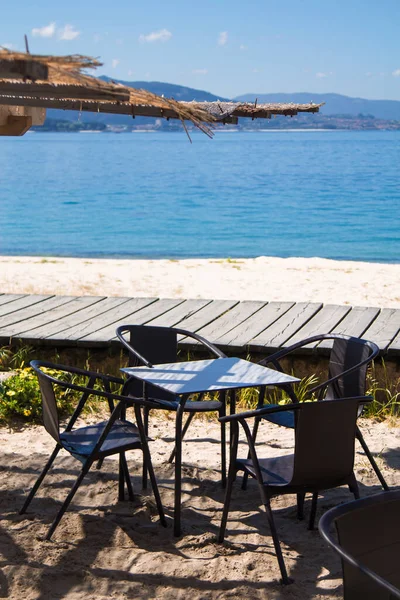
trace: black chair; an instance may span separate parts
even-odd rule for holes
[[[330,333],[317,335],[303,340],[277,352],[258,363],[265,366],[272,366],[283,372],[280,362],[283,358],[311,343],[315,344],[327,340],[333,340],[328,369],[328,379],[314,387],[308,390],[307,398],[316,397],[320,400],[358,396],[364,396],[366,391],[366,375],[368,365],[375,359],[379,352],[378,346],[372,342],[359,338]],[[356,427],[356,436],[371,464],[384,490],[389,490],[388,486],[358,427]],[[276,413],[261,417],[270,422],[289,428],[295,428],[295,414],[292,410],[284,413]],[[265,396],[265,388],[259,396],[258,408],[265,406],[277,406],[272,404],[264,404]],[[260,418],[255,420],[253,433],[254,439],[256,439]],[[303,508],[303,501],[299,497],[299,517],[302,518]],[[288,393],[291,397],[292,401],[297,402],[289,388]],[[247,479],[245,475],[243,482],[243,488],[245,489]],[[359,415],[361,414],[362,408],[360,408]]]
[[[316,493],[321,490],[347,485],[356,498],[359,498],[358,486],[353,471],[356,421],[360,404],[371,400],[364,397],[355,397],[321,402],[300,403],[251,411],[223,417],[222,421],[232,423],[232,441],[226,495],[218,541],[223,542],[225,534],[233,483],[239,470],[257,480],[262,502],[265,508],[282,577],[283,584],[292,583],[287,574],[270,504],[270,498],[284,494],[297,494],[314,493],[309,527],[313,529],[316,510]],[[246,419],[252,417],[258,418],[280,413],[284,414],[289,410],[296,411],[295,447],[292,455],[259,460],[256,453],[252,434]],[[239,423],[244,429],[249,447],[250,459],[237,459],[239,437]]]
[[[201,350],[206,350],[216,358],[223,358],[227,356],[204,338],[192,332],[177,328],[136,325],[122,325],[115,330],[120,341],[129,353],[129,367],[144,365],[150,368],[154,365],[177,362],[178,358],[178,336],[189,337],[197,342]],[[211,400],[203,400],[201,395],[198,400],[187,400],[183,405],[180,398],[147,383],[143,389],[143,384],[131,377],[126,384],[126,392],[138,397],[144,394],[149,399],[161,403],[156,407],[177,412],[176,420],[177,421],[175,447],[169,458],[169,463],[173,462],[177,447],[181,448],[182,441],[195,414],[201,412],[217,411],[220,418],[226,414],[225,394],[221,393],[221,401]],[[221,479],[224,487],[226,483],[226,438],[225,423],[221,421]],[[146,435],[148,432],[148,418],[150,407],[144,407],[144,424]],[[183,428],[178,426],[182,419],[182,412],[189,413]],[[146,487],[146,475],[144,471],[143,486]]]
[[[28,496],[20,512],[24,514],[61,449],[65,450],[82,463],[82,468],[78,477],[51,526],[46,537],[49,541],[85,476],[95,461],[100,465],[105,457],[119,453],[119,499],[124,500],[124,488],[126,483],[129,498],[133,500],[133,490],[125,455],[126,450],[141,449],[148,468],[161,523],[166,527],[166,522],[150,455],[148,444],[143,425],[141,411],[141,406],[154,407],[151,402],[118,394],[111,391],[112,386],[125,384],[122,379],[67,366],[59,365],[44,361],[32,361],[31,365],[38,377],[42,398],[43,421],[46,429],[56,442],[56,446],[47,463]],[[72,429],[82,411],[87,400],[92,396],[107,400],[111,415],[109,419],[96,424]],[[78,391],[82,394],[75,410],[64,431],[60,432],[56,393],[57,388]],[[135,410],[137,425],[126,420],[125,415],[126,408],[133,405]],[[85,384],[77,383],[77,378],[84,378]],[[55,373],[63,379],[55,378]]]
[[[344,504],[328,511],[320,518],[319,529],[322,536],[342,558],[344,600],[385,600],[400,599],[400,570],[399,566],[400,548],[400,491],[389,491]],[[333,523],[336,527],[338,540],[332,535]]]

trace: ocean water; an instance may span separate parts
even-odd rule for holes
[[[184,133],[84,134],[32,133],[20,138],[0,138],[0,254],[54,256],[151,258],[294,256],[386,262],[400,262],[400,132],[287,131],[244,132],[217,132],[213,141],[196,132],[191,145]]]

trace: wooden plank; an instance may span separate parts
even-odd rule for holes
[[[179,324],[181,327],[192,332],[196,332],[218,318],[226,312],[230,310],[239,303],[239,301],[225,300],[214,300]],[[179,343],[187,347],[188,346],[192,345],[193,341],[188,338],[182,338],[179,339]]]
[[[2,294],[0,297],[0,306],[4,304],[7,304],[23,297],[27,295],[23,294]]]
[[[0,318],[10,313],[18,311],[25,309],[30,306],[52,297],[52,295],[23,295],[25,296],[18,297],[14,300],[0,306]]]
[[[188,319],[198,311],[211,303],[211,300],[195,299],[189,299],[180,304],[166,313],[163,314],[147,323],[152,326],[180,327],[186,329],[186,325],[185,324]]]
[[[54,333],[46,337],[46,343],[57,341],[68,344],[71,342],[76,342],[82,335],[82,331],[95,329],[101,327],[102,318],[107,318],[105,315],[111,310],[127,302],[130,298],[120,297],[107,297],[95,304],[83,309],[76,313],[60,321],[58,330]],[[95,320],[98,324],[93,326]]]
[[[82,100],[54,98],[19,96],[14,95],[10,96],[3,95],[0,89],[0,105],[27,106],[45,108],[54,108],[66,110],[75,110],[81,112],[92,112],[110,114],[122,114],[131,116],[143,116],[160,118],[175,119],[179,118],[176,112],[173,108],[169,108],[149,105],[132,104],[128,102],[118,103],[120,102],[106,101]]]
[[[390,343],[387,352],[388,357],[392,358],[396,358],[400,356],[400,331]]]
[[[215,343],[224,347],[229,347],[230,350],[237,349],[242,351],[248,348],[250,341],[271,325],[295,304],[292,302],[270,302],[250,317],[220,337],[216,339]]]
[[[182,299],[155,299],[155,301],[141,309],[138,310],[129,315],[129,324],[145,324],[160,315],[172,309],[185,301]],[[85,338],[79,341],[79,345],[98,345],[98,343],[104,344],[105,340],[92,339],[88,341]],[[114,333],[113,337],[108,339],[112,342],[117,342],[117,339],[115,335],[115,330],[119,322],[115,322]],[[127,317],[122,320],[126,321]]]
[[[337,326],[346,315],[350,312],[351,306],[335,305],[326,304],[314,316],[289,339],[282,346],[286,347],[305,339],[311,336],[321,334],[328,333]],[[313,343],[303,347],[300,351],[307,351],[314,348],[319,344]]]
[[[115,331],[118,325],[128,322],[130,323],[136,312],[156,302],[158,298],[134,298],[119,306],[118,306],[90,322],[84,324],[81,328],[82,335],[78,338],[80,342],[84,343],[93,342],[104,342],[108,343],[115,338]]]
[[[16,106],[25,97],[29,98],[48,99],[79,99],[93,101],[100,100],[114,102],[129,102],[130,98],[130,93],[128,89],[123,87],[115,90],[99,86],[88,86],[69,84],[39,83],[41,84],[7,81],[2,81],[0,84],[0,94],[6,96],[15,96],[15,102]]]
[[[266,303],[263,301],[243,301],[238,304],[204,327],[197,330],[197,334],[201,335],[213,343],[221,345],[222,338],[239,324],[245,321],[264,307]]]
[[[364,333],[378,315],[380,313],[380,309],[375,307],[371,307],[355,306],[357,307],[352,307],[350,311],[337,326],[332,331],[332,333],[338,333],[355,337],[363,337]],[[330,350],[332,348],[333,340],[325,340],[318,345],[318,351]]]
[[[22,339],[28,339],[45,340],[46,338],[63,330],[69,326],[73,326],[77,323],[85,320],[86,311],[90,309],[97,304],[102,303],[105,299],[105,297],[78,297],[74,302],[71,312],[67,314],[62,314],[56,319],[49,323],[46,323],[41,326],[29,331],[24,332]]]
[[[152,311],[146,315],[141,314],[140,319],[145,318],[148,325],[156,326],[173,326],[187,314],[192,314],[195,310],[196,306],[198,311],[201,307],[210,302],[209,300],[181,300],[177,305],[172,308],[167,304],[160,304],[160,300],[153,298],[152,303],[158,300],[157,304],[154,308],[157,315],[155,318],[151,318],[154,312]],[[94,342],[117,341],[115,331],[117,326],[123,324],[122,320],[120,323],[117,322],[82,339],[81,342]],[[130,323],[137,322],[138,315],[132,314],[137,311],[132,311],[122,319]],[[167,308],[166,313],[164,308]]]
[[[322,303],[310,303],[302,302],[295,304],[270,326],[250,341],[249,346],[249,350],[266,351],[272,352],[277,350],[312,318],[315,316],[322,307]]]
[[[382,352],[386,352],[390,344],[396,337],[400,330],[400,310],[392,308],[383,308],[380,313],[365,333],[365,338],[376,343]]]
[[[70,301],[63,304],[44,313],[40,313],[20,323],[15,324],[14,331],[9,335],[12,337],[20,337],[23,339],[40,339],[45,336],[52,323],[58,321],[63,318],[76,312],[101,300],[101,297],[71,297]]]
[[[55,296],[29,307],[22,311],[18,311],[15,313],[11,313],[1,318],[0,319],[0,327],[1,335],[6,335],[10,337],[29,328],[29,322],[33,319],[37,318],[43,322],[51,318],[49,315],[53,309],[64,306],[73,300],[73,296]]]

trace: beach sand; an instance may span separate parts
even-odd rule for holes
[[[78,473],[79,463],[66,454],[61,454],[25,515],[17,515],[23,500],[54,446],[54,442],[40,426],[13,431],[0,428],[0,508],[2,516],[0,530],[0,597],[16,600],[53,600],[59,598],[66,600],[146,599],[179,600],[232,599],[279,600],[342,599],[340,560],[323,541],[317,530],[308,532],[307,521],[299,522],[296,517],[295,496],[289,496],[273,499],[272,505],[288,571],[295,583],[285,588],[278,584],[279,572],[270,534],[255,482],[251,481],[246,492],[240,489],[240,476],[234,488],[225,544],[216,543],[224,496],[219,479],[219,424],[196,417],[189,430],[183,449],[183,536],[174,539],[172,528],[173,496],[173,466],[166,463],[174,431],[174,418],[151,418],[151,451],[168,520],[167,530],[159,524],[152,493],[140,494],[140,452],[132,451],[127,454],[136,495],[134,502],[117,502],[117,460],[107,458],[100,472],[93,469],[84,482],[50,542],[42,541],[46,531]],[[363,433],[389,484],[398,484],[400,434],[398,428],[382,423],[360,420]],[[259,454],[276,456],[289,453],[293,446],[293,431],[263,423],[258,441],[265,440],[269,446],[258,445]],[[357,445],[355,472],[362,496],[381,491],[377,481],[365,456]],[[353,498],[345,487],[320,494],[318,517],[329,508]],[[247,453],[244,443],[239,449],[241,457]],[[305,518],[309,515],[310,501],[308,497]]]
[[[251,259],[222,259],[150,260],[13,257],[0,257],[0,292],[5,293],[34,293],[45,294],[180,298],[192,298],[312,302],[400,308],[400,264],[383,264],[348,261],[336,261],[319,258],[286,258],[262,257]]]

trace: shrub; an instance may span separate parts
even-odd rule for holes
[[[35,422],[41,419],[42,409],[42,403],[38,380],[36,373],[29,367],[16,369],[11,376],[2,381],[0,385],[0,421],[6,422],[13,418],[17,417],[28,421]],[[70,412],[74,397],[74,393],[70,390],[60,390],[57,399],[61,415]]]

